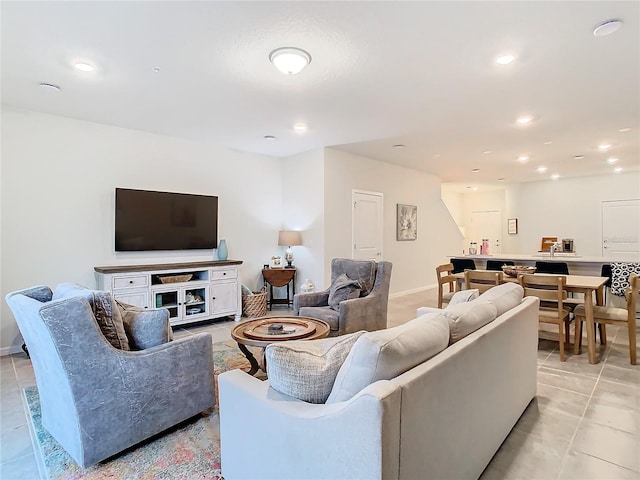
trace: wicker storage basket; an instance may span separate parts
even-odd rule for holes
[[[252,293],[255,295],[242,295],[242,315],[248,317],[259,317],[267,315],[267,297],[266,288],[264,288],[260,291]]]

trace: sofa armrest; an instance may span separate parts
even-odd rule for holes
[[[387,381],[380,381],[370,385],[348,401],[331,404],[311,404],[289,397],[270,388],[268,381],[261,381],[239,370],[222,373],[218,378],[220,405],[221,458],[223,477],[231,479],[294,479],[327,478],[336,479],[375,478],[396,479],[398,474],[400,410],[400,388]],[[259,447],[251,450],[251,461],[246,460],[247,439]]]
[[[338,330],[344,334],[351,333],[362,330],[373,331],[383,329],[387,327],[386,322],[387,312],[380,311],[383,307],[386,308],[386,304],[382,301],[381,295],[371,294],[365,297],[347,300],[340,302]]]
[[[305,307],[328,306],[329,289],[323,291],[317,292],[295,294],[293,300],[293,306],[294,314],[298,316],[300,308]]]

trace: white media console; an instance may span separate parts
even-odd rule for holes
[[[239,267],[242,261],[227,260],[221,261],[178,263],[167,264],[95,267],[98,289],[111,292],[113,296],[122,302],[144,308],[167,308],[170,313],[170,321],[172,326],[228,316],[233,316],[236,321],[240,320],[242,312]]]

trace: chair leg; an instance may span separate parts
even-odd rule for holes
[[[564,323],[565,322],[561,321],[558,324],[559,334],[558,338],[559,344],[560,358],[561,362],[565,362],[565,350],[564,333],[563,331],[564,327]]]
[[[629,332],[628,335],[629,339],[630,357],[630,363],[634,365],[637,364],[636,340],[636,329],[635,322],[629,322],[628,327]]]
[[[601,345],[606,345],[607,343],[606,330],[606,324],[602,323],[598,323],[598,325],[600,336],[600,341]]]
[[[575,321],[574,342],[574,354],[578,355],[580,352],[582,337],[582,322],[580,317],[575,317]]]

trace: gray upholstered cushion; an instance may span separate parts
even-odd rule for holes
[[[326,403],[332,403],[347,400],[371,383],[380,380],[393,378],[432,357],[446,348],[449,341],[449,326],[447,320],[440,315],[431,314],[420,317],[397,327],[365,333],[356,342],[339,371],[332,390]]]
[[[449,322],[450,336],[449,343],[452,344],[460,340],[479,328],[487,324],[495,319],[497,315],[497,310],[494,305],[479,298],[471,302],[461,303],[445,309],[442,312],[439,316],[444,318]]]
[[[485,301],[494,305],[497,310],[497,316],[499,316],[518,305],[522,302],[524,291],[522,287],[517,283],[512,282],[508,282],[491,288],[479,296],[477,300]]]
[[[149,310],[127,304],[116,300],[117,308],[121,315],[125,331],[129,344],[131,350],[142,350],[166,343],[173,340],[173,334],[169,318],[169,311],[166,309],[153,309]]]
[[[330,307],[334,310],[339,310],[340,302],[347,300],[357,298],[360,296],[361,288],[359,281],[351,279],[345,274],[341,274],[333,282],[330,287],[328,302]]]
[[[341,336],[317,340],[306,341],[302,340],[275,343],[268,345],[265,352],[267,368],[267,373],[271,387],[280,392],[303,401],[314,403],[324,403],[331,392],[337,373],[355,342],[366,331],[360,331],[354,333]]]
[[[61,283],[54,289],[52,300],[60,300],[68,298],[81,297],[87,299],[93,311],[94,316],[97,323],[104,336],[113,347],[123,350],[130,350],[129,342],[125,332],[122,318],[119,310],[109,292],[91,290],[81,285],[72,283]]]
[[[300,307],[298,315],[302,317],[308,317],[317,319],[322,320],[329,324],[331,330],[336,332],[339,328],[339,311],[334,310],[327,306],[320,307]]]

